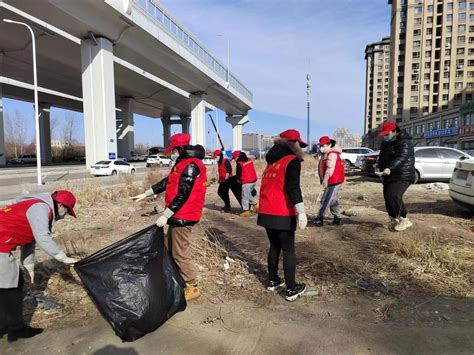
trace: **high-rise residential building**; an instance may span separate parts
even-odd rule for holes
[[[244,133],[242,136],[242,146],[243,150],[249,151],[254,150],[258,150],[261,143],[261,135],[257,133]]]
[[[359,133],[352,133],[347,130],[348,129],[342,128],[338,128],[334,131],[333,136],[333,138],[341,148],[349,148],[360,147],[362,142],[362,139]]]
[[[367,45],[365,50],[366,70],[366,92],[364,134],[366,134],[388,119],[389,82],[390,74],[390,37],[387,37],[378,42]]]
[[[425,118],[441,111],[454,109],[473,99],[474,87],[474,0],[388,0],[391,7],[391,62],[389,112],[389,120],[405,125],[414,120]]]

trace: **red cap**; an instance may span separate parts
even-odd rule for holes
[[[66,190],[58,190],[52,194],[52,199],[57,202],[63,205],[68,209],[68,213],[75,218],[77,218],[74,209],[73,209],[76,203],[76,199],[75,197],[70,191]]]
[[[331,139],[327,136],[322,136],[319,140],[319,146],[322,146],[331,142]]]
[[[300,147],[303,148],[307,147],[309,145],[304,141],[302,140],[300,135],[299,131],[292,129],[290,129],[280,133],[280,137],[287,139],[291,141],[297,141],[300,143]]]
[[[232,154],[232,158],[235,159],[239,157],[240,155],[240,151],[234,151]]]
[[[384,122],[381,126],[379,135],[381,136],[385,136],[396,129],[396,124],[392,122]]]
[[[221,151],[222,150],[215,150],[213,153],[213,158],[215,158],[220,155]]]
[[[191,136],[188,134],[182,133],[178,133],[173,135],[170,137],[170,144],[168,148],[164,151],[164,154],[169,154],[174,148],[188,145],[190,144]]]

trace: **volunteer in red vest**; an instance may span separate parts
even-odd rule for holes
[[[306,285],[295,281],[296,264],[295,245],[295,231],[297,227],[302,230],[306,228],[307,220],[300,184],[301,163],[304,154],[301,148],[307,147],[307,143],[302,140],[298,131],[291,129],[281,133],[279,138],[275,139],[275,144],[266,155],[267,166],[262,177],[257,224],[265,228],[270,244],[268,255],[268,279],[267,290],[275,291],[286,285],[285,299],[289,301],[294,301],[306,291]],[[278,270],[279,256],[283,249],[283,261],[284,281],[279,277]]]
[[[52,225],[57,221],[64,218],[68,214],[76,217],[74,210],[76,199],[70,191],[60,190],[52,194],[25,195],[18,198],[14,204],[0,209],[0,337],[8,334],[8,342],[12,342],[22,338],[29,338],[41,333],[42,328],[33,328],[25,324],[23,317],[23,293],[24,279],[13,253],[17,247],[21,247],[21,263],[28,272],[32,283],[34,282],[35,244],[41,247],[45,252],[59,261],[66,264],[74,264],[76,260],[67,256],[58,246],[52,238],[51,231]]]
[[[344,182],[345,178],[343,163],[340,157],[342,151],[335,141],[326,136],[320,138],[319,143],[321,155],[318,168],[319,176],[324,189],[321,201],[321,207],[317,216],[314,222],[316,226],[321,227],[324,223],[324,218],[329,209],[333,217],[332,225],[342,225],[342,216],[338,197],[340,188]]]
[[[144,193],[131,198],[138,201],[148,197],[165,192],[165,209],[163,213],[158,219],[156,224],[160,227],[169,226],[166,237],[166,245],[178,267],[181,275],[186,283],[185,296],[187,301],[195,299],[201,295],[198,286],[198,276],[191,250],[192,227],[199,222],[202,214],[207,186],[207,180],[206,169],[202,161],[205,156],[205,149],[200,145],[190,145],[190,134],[179,133],[170,137],[170,145],[164,152],[164,154],[172,153],[172,158],[175,162],[168,176],[156,184]]]
[[[242,217],[249,217],[252,215],[251,211],[256,212],[258,211],[258,200],[256,190],[257,175],[253,161],[248,158],[245,152],[239,151],[233,151],[232,156],[236,161],[236,175],[238,180],[242,186],[242,198],[241,203],[243,212],[241,214]]]
[[[229,179],[233,176],[231,163],[229,159],[225,158],[223,152],[220,150],[215,150],[213,153],[213,157],[214,159],[218,158],[217,164],[218,166],[218,177],[219,187],[217,193],[224,203],[223,211],[229,214],[231,207],[229,195],[229,191],[231,187]]]

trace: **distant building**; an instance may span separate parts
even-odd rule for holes
[[[258,150],[259,146],[259,140],[261,139],[261,135],[257,133],[244,133],[242,136],[242,149],[246,151],[257,150]]]
[[[275,139],[279,137],[277,136],[263,136],[262,141],[262,150],[267,150],[273,147]]]
[[[337,128],[333,134],[333,139],[337,142],[340,147],[345,148],[360,147],[362,143],[362,139],[359,133],[352,133],[347,130],[348,129],[342,128]]]

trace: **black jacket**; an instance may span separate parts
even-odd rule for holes
[[[383,183],[389,183],[399,181],[405,181],[413,183],[415,179],[415,159],[414,148],[412,138],[404,129],[398,135],[394,141],[382,143],[379,159],[379,168],[381,172],[388,167],[391,171],[391,174],[383,178]]]
[[[303,202],[302,194],[300,184],[301,160],[297,158],[292,160],[287,167],[285,175],[285,188],[290,200],[294,205]],[[271,229],[294,231],[296,229],[297,221],[295,216],[278,216],[259,213],[257,223],[259,225]],[[269,151],[266,156],[266,160],[268,164],[272,164],[288,155],[295,155],[289,146],[284,144],[275,144]]]
[[[168,208],[176,214],[182,206],[186,203],[190,195],[195,182],[201,172],[198,166],[191,162],[184,170],[180,178],[178,188],[178,192],[174,199],[170,203]],[[185,147],[176,161],[175,164],[186,158],[197,158],[202,160],[205,156],[205,149],[200,145],[192,146],[191,145]],[[196,224],[197,222],[172,217],[168,219],[168,224],[172,226],[188,226]],[[165,191],[167,186],[168,176],[156,184],[151,187],[155,195]]]

